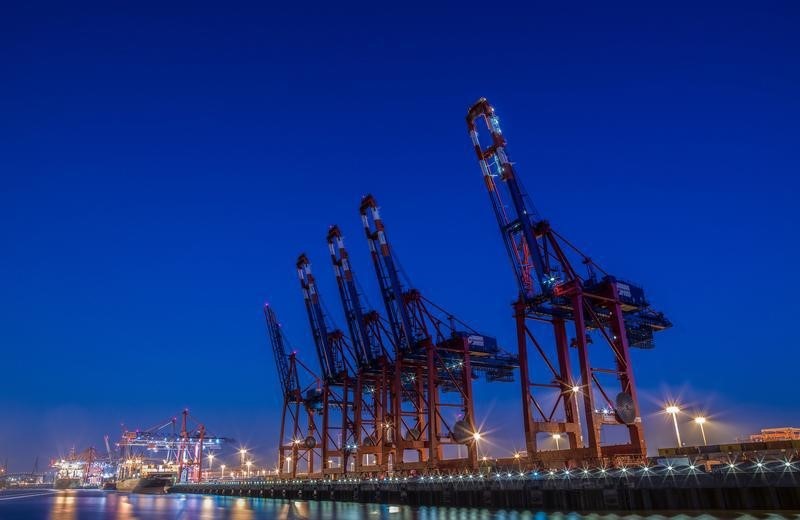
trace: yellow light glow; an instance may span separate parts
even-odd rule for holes
[[[666,413],[674,415],[680,412],[680,408],[678,406],[674,405],[666,406],[666,410],[665,408]]]
[[[481,436],[480,432],[474,432],[473,435],[473,439],[476,441],[482,440],[481,439],[482,436]]]
[[[706,418],[701,416],[694,418],[694,422],[699,425],[701,425],[705,423],[706,422]]]

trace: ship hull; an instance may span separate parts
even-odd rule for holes
[[[80,487],[80,481],[76,478],[58,478],[55,482],[55,489],[75,489]]]
[[[165,494],[168,486],[172,484],[172,479],[165,477],[150,477],[146,478],[134,478],[121,480],[116,483],[116,490],[122,492],[157,494]]]

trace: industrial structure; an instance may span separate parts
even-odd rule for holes
[[[453,470],[478,467],[477,442],[481,437],[475,421],[472,383],[481,373],[488,381],[513,382],[513,371],[517,366],[517,359],[500,350],[495,338],[479,333],[428,299],[418,289],[402,286],[395,256],[374,196],[368,195],[361,201],[360,212],[394,347],[394,392],[395,398],[394,429],[397,433],[397,452],[400,471],[439,470]],[[445,446],[466,445],[466,459],[445,453]],[[408,451],[416,452],[415,460],[405,458]]]
[[[319,375],[286,351],[286,341],[270,306],[264,309],[284,399],[279,451],[279,477],[342,478],[353,472],[358,477],[475,471],[479,467],[478,444],[481,438],[473,396],[473,381],[481,376],[490,383],[513,382],[518,368],[526,449],[513,462],[518,468],[569,467],[590,464],[617,464],[645,461],[646,451],[630,352],[630,348],[653,348],[653,334],[671,325],[664,315],[651,309],[640,287],[611,276],[571,244],[536,214],[509,160],[504,137],[493,109],[483,98],[468,110],[467,125],[519,288],[514,309],[517,345],[514,355],[501,350],[495,337],[477,332],[428,299],[402,277],[375,198],[370,194],[362,198],[359,210],[383,304],[382,311],[365,308],[339,226],[329,227],[327,241],[347,330],[334,327],[323,305],[308,255],[301,254],[295,263],[319,365]],[[600,444],[604,428],[621,426],[622,442]],[[542,437],[566,438],[565,449],[541,450]],[[482,144],[479,134],[480,123],[485,123],[490,141]],[[298,366],[306,379],[301,384]]]
[[[788,441],[800,441],[800,428],[790,427],[781,427],[779,428],[769,428],[761,429],[759,433],[750,435],[749,440],[752,442]]]
[[[78,453],[73,448],[68,455],[51,461],[51,467],[56,470],[54,487],[58,489],[85,487],[99,487],[114,475],[115,465],[113,461],[98,455],[97,450],[92,446]]]
[[[466,122],[492,206],[517,279],[519,295],[514,305],[522,392],[522,408],[528,461],[533,464],[556,465],[645,460],[646,450],[629,348],[653,348],[653,333],[671,325],[664,315],[651,309],[641,288],[611,276],[554,230],[548,222],[538,216],[515,171],[506,149],[506,141],[493,108],[483,97],[469,109]],[[627,430],[626,441],[618,445],[601,446],[601,429],[610,425],[623,425]],[[545,453],[538,449],[540,435],[567,436],[568,449]],[[546,367],[544,379],[534,379],[529,360],[530,351],[537,353],[533,357]],[[579,378],[575,378],[572,371],[570,347],[577,349]],[[603,348],[611,366],[599,366],[592,361]],[[479,135],[480,122],[489,133],[488,142],[482,142]],[[543,334],[534,327],[542,323],[549,331]],[[590,358],[589,343],[594,343]]]
[[[295,351],[285,353],[288,342],[273,309],[266,303],[264,310],[268,330],[283,395],[283,402],[280,431],[280,441],[278,455],[278,470],[280,476],[294,478],[300,473],[314,474],[316,468],[321,467],[321,448],[322,444],[316,424],[316,417],[322,410],[323,398],[320,377],[298,358]]]
[[[145,430],[124,431],[118,445],[120,455],[118,469],[117,481],[146,478],[152,475],[171,475],[177,482],[200,482],[203,474],[203,458],[207,453],[222,449],[230,439],[213,435],[208,432],[205,426],[190,415],[186,408],[180,415],[181,419],[174,417],[160,424]]]

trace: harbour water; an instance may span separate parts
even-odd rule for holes
[[[630,514],[625,515],[560,513],[546,513],[527,511],[509,511],[472,508],[422,507],[336,502],[227,497],[196,495],[140,495],[98,490],[57,490],[29,489],[25,490],[8,490],[0,492],[0,520],[32,519],[63,520],[131,519],[210,520],[289,519],[328,520],[372,519],[413,520],[491,520],[662,520],[666,518],[701,518],[705,520],[743,518],[778,520],[787,519],[800,520],[800,514],[774,513],[732,513],[718,516],[701,513],[638,516]]]

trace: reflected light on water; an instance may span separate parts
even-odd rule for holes
[[[5,497],[0,503],[0,519],[48,518],[52,520],[102,520],[106,519],[127,520],[137,519],[158,520],[173,520],[177,518],[188,520],[251,520],[257,518],[295,520],[354,520],[358,519],[425,520],[626,520],[717,520],[718,517],[700,512],[671,514],[667,517],[659,515],[551,513],[511,510],[492,510],[481,508],[451,507],[413,507],[405,505],[369,504],[345,502],[290,500],[193,495],[136,495],[97,490],[67,490],[53,493],[22,497],[18,500]],[[764,513],[750,518],[760,518],[766,520],[779,520],[798,517]],[[737,514],[723,514],[723,518],[743,518]]]
[[[242,498],[238,498],[235,503],[232,514],[230,518],[233,520],[249,520],[254,518],[254,513],[251,507],[250,500]]]
[[[54,507],[50,510],[50,518],[53,520],[70,520],[76,518],[76,503],[75,498],[66,492],[58,494],[55,499]]]
[[[122,495],[114,493],[115,494],[111,495],[117,497],[116,504],[116,520],[127,520],[132,518],[132,506],[127,495]]]

